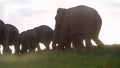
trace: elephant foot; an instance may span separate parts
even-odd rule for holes
[[[102,45],[98,45],[98,48],[104,48],[104,47],[103,43]]]
[[[86,47],[88,50],[93,48],[93,46],[91,45],[87,45]]]

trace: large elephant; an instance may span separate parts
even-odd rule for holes
[[[35,31],[36,35],[37,33],[37,42],[39,47],[39,43],[43,43],[48,51],[50,48],[49,47],[51,40],[52,42],[53,31],[49,26],[45,25],[40,25],[42,26],[36,27],[32,30]],[[40,50],[40,49],[39,48],[39,50]]]
[[[28,30],[26,31],[22,31],[24,32],[20,33],[19,38],[19,44],[22,45],[21,52],[22,53],[26,53],[28,49],[29,51],[30,52],[35,51],[36,45],[36,37],[37,37],[35,32],[32,30]]]
[[[20,51],[18,43],[19,30],[14,26],[10,24],[6,24],[6,25],[8,32],[8,44],[6,45],[14,45],[15,51],[15,53],[19,53],[19,49]]]
[[[5,24],[1,19],[0,21],[0,44],[2,44],[3,48],[3,54],[6,53],[11,53],[11,51],[8,45],[7,46],[8,42],[8,31]]]
[[[102,22],[101,18],[96,10],[90,7],[82,5],[74,7],[68,9],[60,8],[57,10],[57,14],[55,18],[56,21],[54,35],[54,41],[52,42],[59,43],[59,47],[63,49],[63,48],[68,47],[70,47],[71,44],[70,43],[72,42],[74,47],[79,51],[81,48],[81,51],[84,47],[83,42],[84,38],[86,41],[86,47],[90,47],[92,46],[91,39],[93,39],[96,43],[99,46],[97,47],[102,47],[103,45],[103,43],[98,39],[99,33],[101,26]]]

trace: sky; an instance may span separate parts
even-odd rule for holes
[[[56,12],[58,8],[67,8],[74,7],[80,5],[85,5],[93,8],[97,10],[101,17],[103,22],[102,25],[99,37],[103,42],[105,44],[120,44],[120,21],[119,23],[120,17],[120,0],[0,0],[0,19],[2,20],[6,23],[12,24],[18,28],[20,32],[42,25],[47,25],[54,29],[55,23],[55,19]]]

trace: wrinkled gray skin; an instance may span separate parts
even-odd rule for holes
[[[6,53],[11,53],[11,51],[8,45],[7,46],[8,42],[8,32],[6,27],[3,21],[1,19],[0,22],[0,44],[2,44],[3,48],[3,54]]]
[[[31,51],[35,51],[36,48],[38,48],[38,50],[41,50],[39,46],[39,43],[43,43],[46,47],[47,50],[51,49],[49,47],[49,45],[52,39],[52,36],[53,30],[49,27],[45,25],[41,25],[43,26],[40,26],[30,30],[22,32],[19,36],[19,44],[23,45],[22,46],[21,53],[26,53],[27,52],[27,48],[31,53]]]
[[[51,40],[52,42],[53,31],[49,26],[45,25],[41,25],[41,26],[35,28],[34,27],[33,32],[34,30],[37,35],[37,46],[39,46],[39,43],[43,43],[45,45],[46,49],[47,50],[51,49],[49,47]],[[40,47],[37,49],[40,50]]]
[[[18,40],[19,33],[18,29],[14,26],[10,24],[6,24],[6,25],[8,32],[8,45],[14,45],[15,49],[15,53],[19,53],[19,49],[20,51],[19,47]]]
[[[21,53],[26,53],[28,49],[30,53],[31,52],[33,51],[34,53],[36,46],[36,37],[37,37],[35,32],[31,30],[26,30],[28,31],[25,31],[21,33],[20,32],[19,39],[19,44],[23,45],[22,46]]]
[[[70,47],[70,43],[72,42],[74,47],[78,50],[78,51],[83,49],[84,48],[83,41],[85,38],[86,42],[86,47],[90,48],[92,46],[91,39],[93,39],[99,47],[102,47],[103,45],[103,43],[98,39],[99,33],[101,26],[102,22],[101,18],[95,9],[85,6],[81,5],[82,6],[73,7],[68,9],[60,8],[57,10],[57,14],[55,18],[56,21],[54,33],[53,39],[54,37],[54,44],[59,43],[59,48],[63,49],[64,47],[68,48],[66,47]],[[54,47],[57,45],[53,45]]]

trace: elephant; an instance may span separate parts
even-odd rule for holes
[[[48,27],[50,26],[45,25],[41,25],[41,26],[36,27],[32,30],[36,33],[37,37],[37,42],[38,44],[37,45],[39,46],[39,43],[43,43],[45,45],[46,49],[46,50],[50,50],[50,46],[49,48],[50,43],[52,40],[53,32],[52,28]],[[41,47],[39,47],[38,50],[41,50],[39,48]]]
[[[0,44],[2,44],[3,48],[3,54],[6,53],[11,53],[11,51],[8,45],[7,46],[8,42],[8,31],[5,24],[1,19],[0,21]]]
[[[26,53],[28,49],[30,53],[31,52],[33,51],[34,53],[36,46],[36,37],[37,39],[36,33],[32,30],[28,30],[26,31],[22,31],[24,32],[20,33],[19,38],[19,46],[21,43],[22,47],[20,52],[22,53]]]
[[[15,51],[15,53],[19,53],[19,51],[20,51],[18,42],[19,30],[14,26],[10,24],[5,24],[7,28],[8,34],[8,44],[6,45],[14,45]]]
[[[93,8],[83,5],[80,5],[78,6],[66,9],[64,8],[58,8],[57,13],[55,17],[55,22],[56,20],[55,26],[53,40],[54,38],[53,43],[54,43],[53,46],[54,47],[57,45],[54,45],[58,43],[60,49],[64,49],[65,47],[67,48],[71,47],[71,42],[78,52],[84,48],[83,41],[84,39],[86,43],[86,47],[90,48],[91,47],[92,47],[91,39],[92,41],[93,39],[98,46],[99,47],[103,47],[104,44],[103,43],[98,37],[99,37],[99,33],[101,28],[102,22],[102,20],[100,16],[97,11]]]

